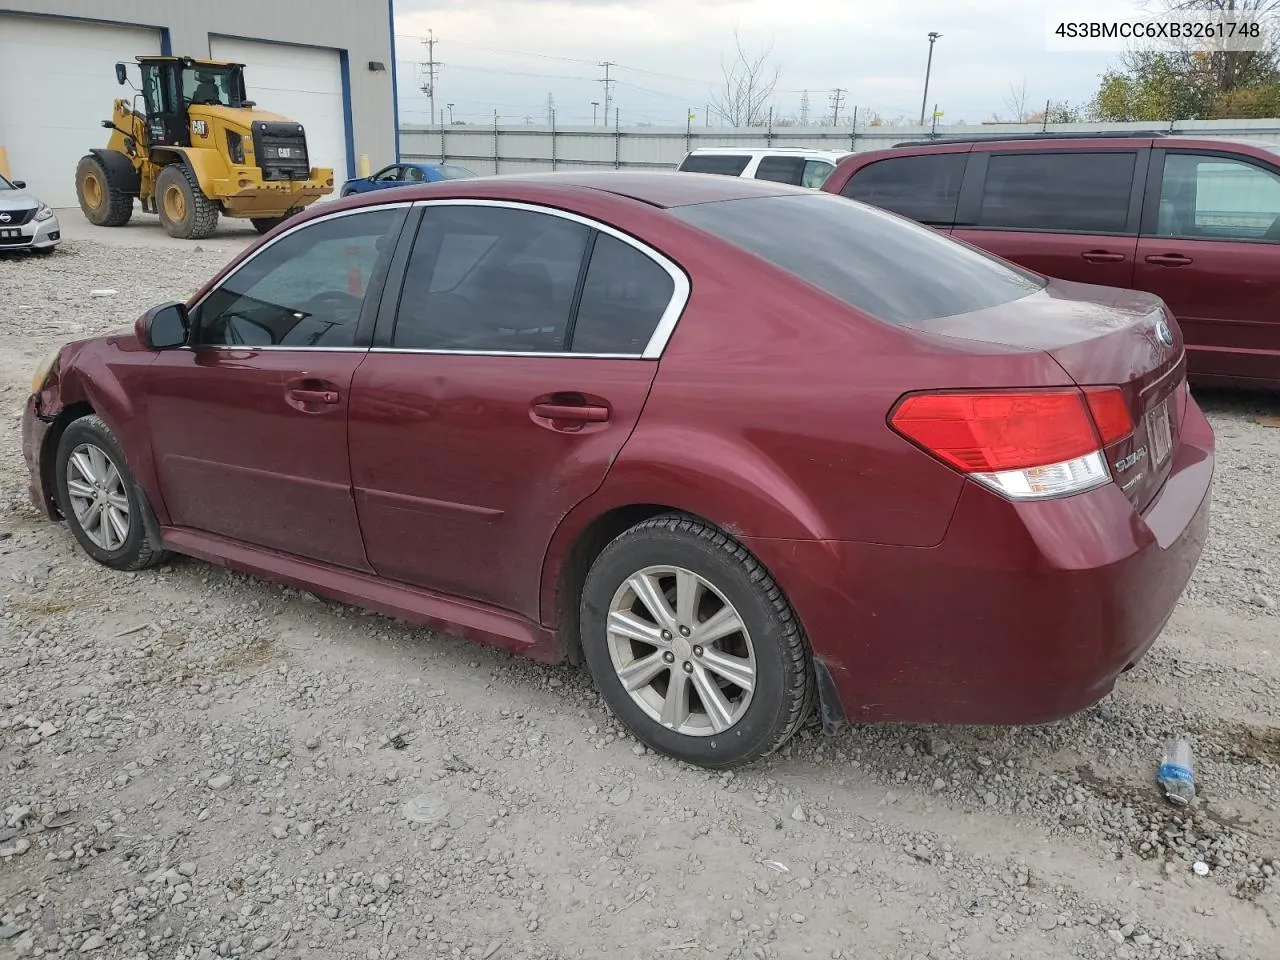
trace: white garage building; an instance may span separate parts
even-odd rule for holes
[[[101,125],[122,93],[116,81],[114,63],[145,55],[208,57],[244,63],[248,95],[263,107],[304,124],[312,166],[333,167],[337,183],[355,175],[357,156],[367,154],[374,169],[397,160],[394,39],[391,0],[219,0],[202,4],[163,0],[5,0],[0,5],[0,146],[6,150],[11,177],[24,180],[51,206],[76,206],[74,174],[77,161],[92,147],[105,146],[108,134]]]

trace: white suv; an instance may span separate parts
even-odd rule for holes
[[[828,151],[806,148],[708,148],[696,148],[684,158],[677,169],[686,172],[707,173],[759,179],[796,185],[815,189],[820,188],[839,161],[850,155],[850,151]]]

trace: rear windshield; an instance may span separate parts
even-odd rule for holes
[[[904,324],[977,311],[1019,299],[1044,287],[1043,280],[943,235],[870,206],[828,194],[740,199],[673,208],[670,213],[690,224],[757,255],[864,312],[890,323]]]

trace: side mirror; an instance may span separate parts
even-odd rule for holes
[[[115,65],[115,72],[118,84],[121,85],[125,85],[127,81],[126,66],[123,62],[117,62]]]
[[[155,351],[171,349],[185,345],[188,337],[189,320],[185,304],[178,302],[171,302],[154,307],[142,315],[135,324],[135,333],[139,341],[146,349]]]
[[[11,182],[15,188],[20,190],[25,189],[27,185],[26,181],[20,180],[13,180]]]

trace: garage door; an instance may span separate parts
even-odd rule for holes
[[[210,43],[210,57],[245,64],[245,83],[249,97],[262,109],[289,117],[304,125],[312,167],[331,167],[335,173],[335,184],[341,184],[347,177],[347,155],[340,59],[336,50],[289,46],[265,42],[212,37]],[[328,198],[337,197],[337,190]]]
[[[116,84],[114,64],[118,61],[132,62],[136,55],[160,55],[161,43],[159,30],[0,14],[0,145],[6,146],[12,177],[25,181],[47,203],[56,207],[76,206],[74,179],[76,163],[91,147],[105,146],[109,134],[100,124],[111,117],[113,99],[133,94],[131,89]],[[135,69],[130,72],[135,83],[139,79]]]

